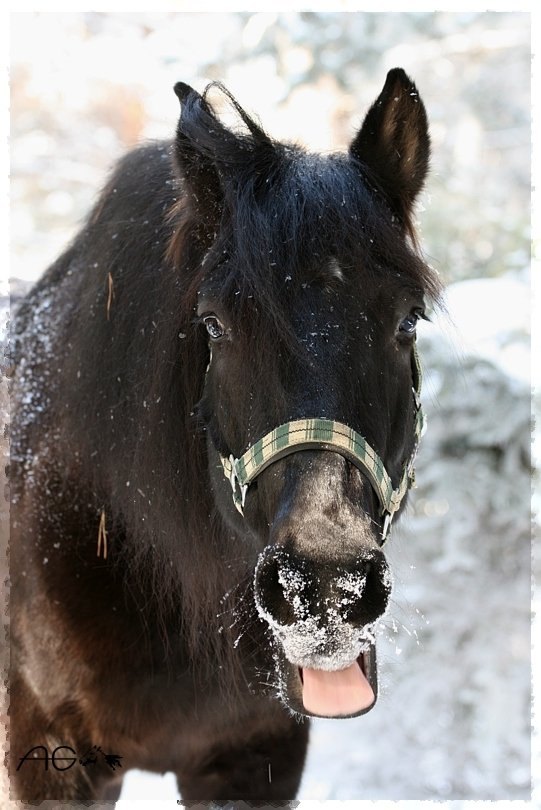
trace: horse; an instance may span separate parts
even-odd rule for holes
[[[20,303],[12,321],[11,528],[11,618],[10,729],[11,785],[18,800],[116,800],[128,768],[175,773],[183,802],[290,802],[297,793],[307,750],[310,717],[349,718],[371,710],[377,699],[376,631],[389,602],[393,579],[382,547],[406,501],[423,424],[415,326],[441,294],[439,278],[422,257],[414,225],[414,206],[428,172],[430,145],[426,110],[414,83],[401,68],[394,68],[344,153],[315,154],[296,144],[274,140],[219,82],[200,93],[181,81],[174,86],[182,110],[173,139],[140,145],[120,160],[77,236]],[[226,126],[215,100],[228,104],[236,123]]]

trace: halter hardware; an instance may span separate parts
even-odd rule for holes
[[[379,500],[383,519],[382,542],[388,537],[394,515],[398,510],[408,490],[415,482],[414,464],[420,439],[426,428],[426,419],[420,402],[421,370],[415,344],[412,357],[413,393],[415,408],[414,445],[410,459],[405,463],[399,485],[395,489],[380,457],[360,434],[346,425],[326,418],[307,418],[288,422],[275,428],[248,448],[244,454],[236,459],[232,453],[228,458],[220,456],[224,474],[230,483],[235,506],[242,516],[248,487],[259,474],[273,463],[295,452],[306,449],[318,449],[332,451],[342,455],[360,469],[369,479]]]

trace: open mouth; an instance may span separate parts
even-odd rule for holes
[[[284,692],[282,697],[291,709],[298,713],[310,716],[333,718],[350,718],[367,713],[375,705],[377,698],[377,669],[375,644],[371,643],[357,658],[354,662],[344,669],[331,671],[319,669],[300,668],[284,660],[282,664],[284,668]]]

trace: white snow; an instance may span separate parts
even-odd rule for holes
[[[136,801],[138,810],[152,810],[162,804],[172,808],[172,801],[180,797],[177,787],[175,777],[171,772],[161,775],[138,770],[130,770],[124,778],[121,796],[115,807],[119,810],[131,810],[134,801]]]
[[[434,316],[434,324],[448,343],[450,352],[455,351],[459,357],[472,356],[485,358],[502,368],[509,376],[529,385],[531,376],[530,328],[531,318],[531,292],[528,279],[517,274],[510,274],[496,280],[489,278],[477,278],[449,285],[446,292],[446,302],[448,313]]]
[[[292,605],[296,621],[292,623],[282,624],[268,612],[258,597],[256,588],[256,607],[259,615],[270,627],[278,645],[282,647],[288,661],[298,667],[331,671],[342,670],[352,664],[366,647],[374,631],[373,627],[359,629],[347,622],[332,603],[321,604],[319,613],[315,614],[302,595],[308,584],[303,573],[291,565],[288,554],[282,550],[279,559],[278,580],[283,589],[284,599]],[[339,600],[341,604],[348,604],[361,595],[366,581],[366,575],[350,573],[340,575],[335,584],[347,594]],[[256,571],[265,561],[267,554],[265,549],[260,555]]]

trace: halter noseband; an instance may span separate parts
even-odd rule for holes
[[[421,370],[416,348],[414,344],[412,360],[413,388],[415,407],[414,446],[410,458],[405,464],[399,485],[394,489],[390,478],[381,459],[364,438],[353,429],[339,422],[323,418],[312,418],[296,420],[280,425],[253,444],[240,458],[220,456],[225,477],[230,481],[235,506],[242,516],[248,487],[259,474],[273,463],[290,454],[305,449],[329,450],[340,454],[357,466],[369,479],[377,495],[384,519],[382,535],[382,543],[387,539],[393,518],[408,490],[413,484],[415,479],[414,464],[420,439],[426,428],[426,419],[420,402]]]

